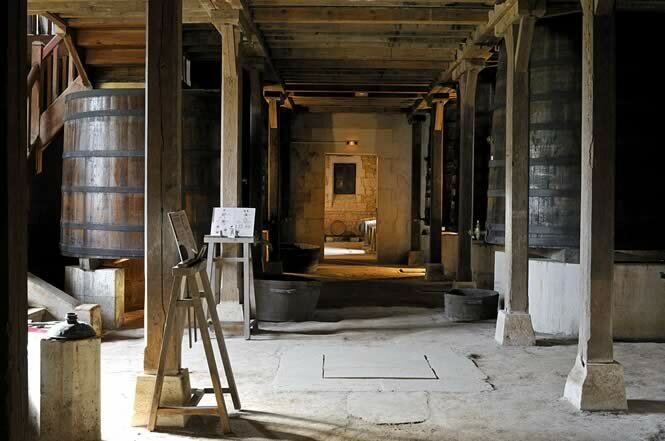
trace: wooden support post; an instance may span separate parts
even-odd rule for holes
[[[33,66],[38,66],[39,70],[35,81],[30,92],[30,104],[29,127],[30,132],[29,137],[29,143],[32,149],[39,149],[39,143],[40,119],[42,108],[41,86],[43,75],[41,65],[42,55],[44,44],[39,41],[32,42],[31,53],[31,62]]]
[[[249,73],[250,81],[250,143],[248,159],[249,163],[249,195],[250,207],[256,208],[255,227],[255,237],[260,237],[265,223],[266,185],[265,179],[266,147],[264,113],[265,104],[262,94],[262,71],[254,67]],[[254,271],[262,271],[261,264],[263,260],[263,247],[260,243],[253,245],[253,255],[258,256],[254,261]]]
[[[146,373],[154,373],[157,368],[166,312],[164,306],[168,305],[172,279],[171,268],[179,260],[167,213],[182,209],[181,79],[182,69],[182,0],[149,0],[146,4],[146,40],[147,54],[146,77],[146,120],[145,253],[146,325],[146,343],[144,367]],[[178,374],[180,367],[180,354],[178,344],[168,354],[165,366],[167,376]]]
[[[430,255],[426,270],[426,279],[430,281],[439,281],[444,279],[444,271],[442,257],[442,234],[441,234],[443,215],[444,155],[444,132],[445,106],[447,99],[436,100],[433,108],[434,128],[432,150],[430,161],[432,178],[430,210]]]
[[[495,338],[502,345],[532,345],[536,343],[528,308],[528,278],[529,150],[529,56],[535,21],[535,17],[525,16],[520,19],[520,24],[508,27],[505,37],[507,57],[506,110],[506,189],[505,214],[506,218],[505,253],[506,282],[505,287],[505,309],[498,313]]]
[[[615,57],[616,43],[615,18],[612,6],[599,9],[604,14],[594,13],[594,0],[582,0],[584,15],[583,21],[582,148],[582,172],[580,243],[581,290],[583,296],[580,323],[578,356],[576,362],[567,379],[564,396],[581,410],[621,410],[627,408],[623,371],[623,367],[614,360],[613,351],[612,319],[613,303],[615,172],[616,125],[616,98]]]
[[[280,137],[279,116],[279,99],[275,97],[268,98],[269,108],[268,161],[268,200],[269,236],[271,245],[270,262],[280,262],[280,199],[280,148],[281,141]]]
[[[458,200],[458,256],[457,281],[471,282],[473,278],[471,263],[471,233],[474,227],[473,223],[474,165],[475,113],[476,107],[475,100],[478,75],[483,65],[479,62],[464,61],[465,70],[459,80],[461,93],[460,105],[461,111],[460,121],[461,131]]]
[[[0,343],[0,392],[3,402],[0,406],[0,439],[10,441],[20,441],[31,439],[28,432],[27,335],[26,319],[27,303],[27,203],[26,118],[26,82],[28,61],[25,35],[27,24],[26,0],[7,0],[2,7],[4,11],[4,35],[3,57],[6,61],[3,74],[3,88],[1,108],[2,120],[0,127],[1,146],[0,151],[0,242],[2,246],[0,250],[0,325],[2,332]]]
[[[241,106],[240,101],[241,79],[239,73],[238,55],[239,45],[239,28],[229,23],[213,22],[221,36],[222,48],[221,59],[222,63],[221,76],[221,151],[220,202],[223,207],[241,207],[241,155],[240,142]],[[233,262],[222,267],[222,277],[223,283],[220,297],[222,322],[241,322],[243,318],[240,306],[241,290],[241,280],[239,266]],[[238,257],[240,250],[237,245],[227,244],[222,247],[223,257]]]
[[[411,121],[412,129],[412,162],[411,199],[411,217],[412,221],[411,228],[411,252],[421,252],[421,246],[420,240],[421,236],[421,185],[423,126],[424,117],[415,114]]]

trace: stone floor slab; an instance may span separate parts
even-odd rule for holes
[[[426,392],[357,392],[348,394],[347,401],[347,410],[350,416],[361,419],[374,424],[385,425],[412,424],[424,422],[429,417],[428,396]]]

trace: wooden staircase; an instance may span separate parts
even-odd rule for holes
[[[66,96],[71,93],[91,88],[87,75],[70,37],[65,35],[53,35],[48,42],[44,44],[44,35],[32,36],[31,53],[31,67],[27,78],[28,102],[27,126],[28,134],[28,147],[27,152],[29,160],[34,163],[36,174],[40,173],[42,169],[42,157],[45,150],[63,128]]]

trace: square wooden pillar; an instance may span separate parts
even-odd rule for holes
[[[535,336],[528,308],[528,266],[529,203],[529,58],[535,22],[535,16],[522,16],[518,24],[508,27],[505,37],[507,57],[506,106],[506,158],[505,223],[506,227],[505,240],[505,267],[506,271],[505,308],[498,313],[495,337],[497,342],[503,345],[535,345]]]
[[[471,250],[472,242],[471,233],[473,229],[474,173],[474,154],[476,95],[478,76],[483,65],[481,61],[464,61],[463,66],[464,71],[459,80],[461,96],[459,100],[461,109],[460,156],[458,202],[458,253],[457,280],[464,282],[471,282],[473,278],[471,266]]]
[[[3,74],[2,117],[0,124],[1,145],[0,150],[0,244],[0,325],[3,335],[0,341],[0,394],[4,403],[0,407],[0,439],[10,441],[22,441],[28,439],[27,329],[26,324],[27,298],[27,173],[27,135],[26,82],[28,65],[26,42],[27,16],[25,0],[7,0],[3,6],[5,43],[2,47],[3,60],[6,60]]]
[[[167,213],[182,209],[182,120],[181,113],[182,53],[182,0],[147,0],[146,5],[146,73],[145,190],[145,333],[144,372],[137,380],[134,411],[134,425],[147,424],[147,412],[150,401],[161,348],[164,326],[172,283],[171,269],[179,260],[177,250]],[[181,338],[174,338],[166,362],[166,374],[186,386],[177,401],[189,400],[189,378],[186,370],[181,371]]]
[[[582,302],[580,324],[578,354],[573,368],[568,376],[563,396],[580,410],[622,410],[627,408],[623,367],[614,360],[612,327],[615,215],[616,84],[615,63],[616,41],[614,7],[613,2],[584,0],[582,73],[582,174],[580,230],[580,258]]]
[[[445,142],[444,137],[445,105],[449,98],[435,99],[433,109],[434,127],[432,145],[432,151],[430,160],[431,168],[431,180],[432,184],[430,192],[430,254],[429,261],[426,265],[426,280],[431,281],[440,281],[444,279],[444,270],[442,256],[442,237],[441,233],[443,220],[444,163]]]

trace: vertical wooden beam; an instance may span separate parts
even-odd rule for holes
[[[220,202],[223,207],[239,207],[241,203],[241,182],[240,120],[241,116],[240,97],[240,80],[238,58],[239,37],[237,28],[229,24],[217,24],[216,26],[221,35],[222,48],[221,111],[222,118],[221,125],[221,151]],[[239,273],[239,267],[236,263],[223,266],[223,282],[221,296],[221,302],[229,305],[234,305],[232,315],[223,314],[228,319],[233,318],[233,321],[242,321],[241,312],[239,306],[242,279]],[[224,245],[223,250],[223,255],[229,257],[237,257],[240,249],[235,245]]]
[[[500,311],[497,321],[495,338],[502,345],[532,345],[536,343],[528,308],[528,280],[529,186],[529,79],[528,62],[535,18],[531,16],[525,16],[520,19],[520,24],[509,26],[505,36],[507,58],[506,107],[506,184],[505,217],[506,221],[505,246],[505,309]]]
[[[149,0],[146,4],[146,45],[147,49],[146,88],[145,226],[146,343],[144,365],[145,373],[154,373],[157,368],[165,318],[172,281],[172,267],[179,260],[167,213],[182,208],[181,78],[182,72],[182,0]],[[176,344],[167,359],[167,375],[178,374],[180,367],[180,345]]]
[[[27,304],[27,176],[26,148],[27,144],[26,95],[27,59],[26,36],[27,19],[26,0],[7,0],[3,7],[5,19],[4,31],[6,44],[2,45],[2,58],[6,60],[3,74],[2,117],[0,132],[2,143],[0,150],[0,242],[2,246],[0,250],[0,327],[3,333],[0,342],[0,439],[11,441],[22,441],[30,439],[28,435],[27,334],[26,318]]]
[[[580,256],[582,303],[580,324],[578,354],[575,365],[567,378],[564,396],[578,408],[584,410],[621,410],[627,407],[624,382],[623,367],[614,361],[612,333],[614,250],[616,115],[616,67],[615,63],[616,41],[615,19],[613,5],[605,4],[600,10],[604,15],[594,14],[594,0],[584,0],[583,4],[582,107],[582,141],[581,172],[582,176],[580,230]]]
[[[430,191],[430,256],[426,276],[428,280],[439,280],[443,279],[444,271],[442,257],[442,245],[441,232],[443,216],[444,154],[444,132],[445,106],[446,100],[436,100],[433,108],[434,128],[431,158],[430,159],[431,164],[432,184]]]
[[[411,228],[411,251],[421,251],[421,244],[420,240],[421,236],[421,180],[422,158],[422,142],[423,122],[424,118],[415,114],[411,122],[412,128],[412,156],[411,205],[411,217],[412,221]]]
[[[40,125],[40,118],[42,109],[41,84],[44,77],[41,67],[41,61],[44,44],[38,41],[32,42],[31,53],[31,61],[33,66],[37,65],[40,69],[38,73],[37,78],[30,92],[30,117],[29,128],[30,132],[29,137],[29,143],[31,147],[38,148]]]
[[[478,75],[482,67],[481,63],[473,63],[466,61],[466,69],[460,78],[461,96],[459,100],[461,109],[460,122],[461,137],[460,142],[460,154],[458,198],[458,256],[457,281],[472,281],[473,277],[471,266],[471,250],[472,242],[470,233],[473,229],[474,157],[476,94]]]
[[[266,152],[265,137],[264,109],[265,105],[262,94],[262,73],[258,68],[254,68],[249,71],[250,85],[250,119],[249,124],[250,134],[249,163],[249,196],[250,206],[256,209],[255,226],[255,237],[260,237],[264,224],[264,202],[266,195],[265,189],[263,185],[266,172],[264,168]],[[257,244],[253,249],[255,271],[260,270],[263,259],[263,246]]]
[[[280,221],[280,151],[281,145],[279,121],[279,99],[275,97],[268,98],[269,108],[268,161],[268,200],[269,234],[271,246],[270,259],[271,262],[280,262],[280,232],[281,228]]]

